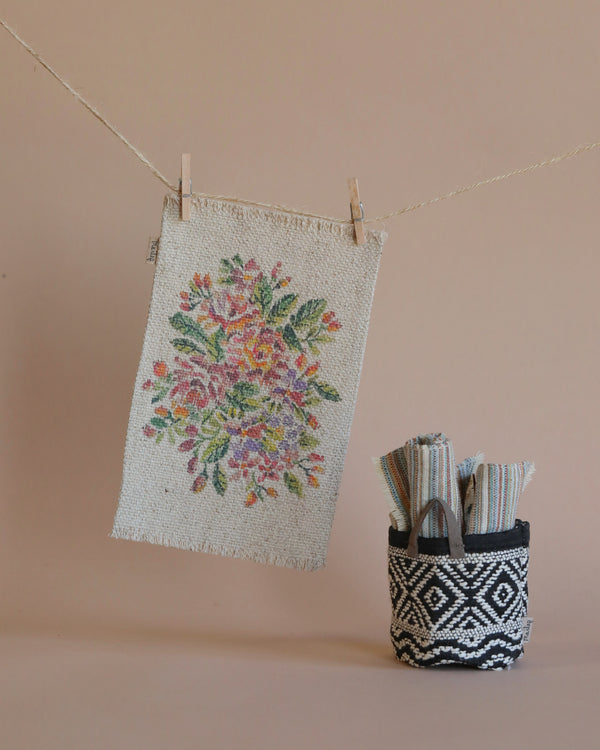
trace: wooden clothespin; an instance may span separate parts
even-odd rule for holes
[[[181,211],[181,219],[189,222],[190,218],[192,190],[191,179],[191,154],[187,153],[183,153],[181,159],[180,199]]]
[[[350,197],[351,217],[354,224],[355,235],[356,243],[362,246],[365,242],[364,219],[364,208],[359,195],[357,178],[350,178],[348,182]]]

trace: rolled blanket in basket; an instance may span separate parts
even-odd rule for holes
[[[193,197],[190,222],[179,220],[179,198],[170,195],[165,202],[154,284],[142,354],[135,383],[126,444],[122,488],[112,536],[251,559],[261,562],[311,570],[324,565],[355,404],[377,272],[385,234],[367,230],[365,245],[356,245],[351,224],[316,219],[224,201]]]
[[[535,471],[535,466],[531,460],[512,464],[498,464],[484,463],[480,464],[472,477],[467,490],[464,509],[465,517],[464,525],[466,534],[483,534],[507,531],[514,527],[516,518],[517,504],[522,493]]]
[[[396,523],[396,528],[400,530],[410,530],[426,504],[433,498],[441,499],[449,505],[457,518],[462,522],[462,505],[458,485],[457,467],[454,462],[454,451],[451,441],[442,433],[421,434],[407,442],[401,447],[373,461],[386,496],[390,499],[390,512]],[[421,534],[425,537],[444,537],[447,531],[445,519],[438,509],[434,509],[423,524]],[[471,470],[473,464],[469,463],[460,469],[464,473]]]
[[[462,526],[462,507],[458,486],[453,444],[443,433],[431,433],[409,440],[404,447],[410,496],[411,500],[410,507],[411,528],[415,525],[425,506],[434,498],[444,501],[451,509],[458,521]],[[421,530],[422,537],[442,537],[447,535],[447,526],[445,518],[438,508],[434,508],[424,521]]]

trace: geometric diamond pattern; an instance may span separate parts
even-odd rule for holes
[[[392,612],[391,634],[397,658],[416,666],[459,663],[485,669],[496,669],[508,666],[523,653],[522,619],[527,613],[527,592],[528,546],[510,549],[466,554],[464,558],[451,558],[447,555],[419,555],[417,559],[410,558],[402,548],[389,546],[389,577]]]

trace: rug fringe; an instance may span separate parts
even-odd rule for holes
[[[523,491],[527,485],[531,480],[536,470],[534,462],[525,461],[525,473],[523,481],[522,490]]]
[[[325,566],[326,559],[296,558],[279,554],[266,550],[256,551],[205,542],[194,542],[188,539],[159,532],[149,532],[122,526],[115,526],[109,536],[115,539],[123,539],[132,541],[145,542],[190,551],[196,551],[242,559],[248,559],[259,563],[308,571],[315,571]]]

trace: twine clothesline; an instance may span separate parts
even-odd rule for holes
[[[472,183],[435,197],[410,205],[380,216],[365,219],[365,223],[374,223],[402,215],[433,204],[512,177],[525,174],[540,168],[553,165],[599,147],[600,141],[579,145],[567,151],[517,169]],[[135,146],[91,104],[65,80],[42,58],[40,54],[19,36],[4,20],[0,19],[0,25],[60,83],[95,117],[127,147],[166,187],[175,192],[179,191],[178,186],[171,183],[144,155],[139,149]],[[302,216],[350,224],[353,220],[336,218],[299,210],[283,205],[243,199],[232,196],[216,195],[200,192],[193,192],[194,196],[226,201],[278,210]]]

